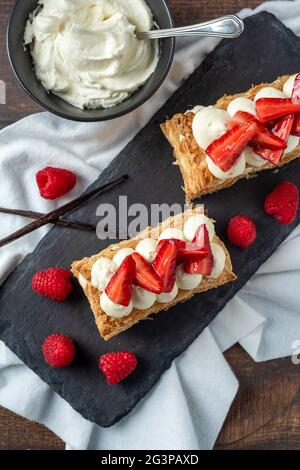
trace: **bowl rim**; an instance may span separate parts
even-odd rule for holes
[[[130,113],[144,104],[157,92],[165,80],[169,72],[173,62],[175,51],[175,38],[170,38],[171,42],[171,46],[169,56],[162,75],[153,88],[142,98],[140,102],[131,105],[126,109],[122,111],[117,110],[117,104],[115,113],[110,116],[96,117],[84,117],[74,116],[54,109],[35,96],[28,88],[24,82],[21,75],[17,71],[12,57],[11,44],[10,38],[12,33],[12,22],[16,11],[19,5],[24,0],[15,0],[15,2],[10,13],[6,33],[6,45],[7,53],[10,65],[17,80],[29,97],[46,111],[65,119],[78,122],[103,122],[113,120]],[[173,15],[170,8],[165,0],[160,0],[164,7],[172,28],[175,25]],[[56,97],[63,101],[64,101],[61,97]]]

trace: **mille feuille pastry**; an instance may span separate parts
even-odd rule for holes
[[[284,165],[299,157],[300,115],[300,74],[280,77],[271,84],[262,84],[252,87],[249,91],[231,96],[224,96],[213,106],[204,107],[199,105],[183,114],[177,114],[160,126],[173,148],[176,161],[182,173],[187,202],[201,196],[231,186],[240,179],[253,176],[262,170],[271,169]]]
[[[178,303],[186,300],[194,295],[222,285],[235,279],[229,254],[221,240],[216,236],[213,221],[203,214],[203,208],[197,207],[170,218],[154,229],[149,228],[142,232],[135,238],[110,246],[97,255],[72,263],[72,272],[82,287],[93,311],[98,329],[104,340],[108,340],[155,313],[168,309]]]

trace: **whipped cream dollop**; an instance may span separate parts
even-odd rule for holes
[[[158,241],[150,238],[146,238],[148,239],[141,240],[136,247],[135,251],[141,255],[147,262],[152,263],[156,255],[157,245],[158,247]]]
[[[135,252],[134,251],[134,250],[130,248],[126,248],[119,250],[116,254],[113,259],[113,261],[116,265],[119,268],[123,262],[126,258],[128,256]]]
[[[200,148],[206,149],[213,141],[217,139],[223,135],[227,132],[227,125],[230,119],[230,115],[224,110],[215,108],[214,106],[209,106],[202,109],[195,114],[192,125],[193,134],[195,139]]]
[[[156,294],[153,293],[142,288],[138,286],[134,286],[133,289],[133,307],[138,310],[145,310],[153,306],[156,301]]]
[[[124,101],[148,80],[156,68],[159,58],[159,43],[154,40],[138,40],[134,32],[151,30],[153,26],[153,16],[145,0],[39,0],[39,5],[27,22],[24,37],[25,46],[29,44],[37,76],[46,90],[52,92],[76,107],[94,109],[112,107]]]
[[[288,147],[284,150],[284,154],[290,153],[295,150],[298,145],[300,140],[298,136],[290,135],[288,139],[287,146]]]
[[[227,111],[231,117],[234,117],[237,112],[241,111],[246,112],[254,116],[256,116],[256,108],[255,103],[251,100],[245,97],[239,97],[234,99],[233,99],[228,106]]]
[[[190,290],[194,289],[201,283],[202,279],[202,275],[196,274],[188,274],[184,272],[184,270],[183,265],[179,265],[176,270],[176,283],[179,289],[186,290]]]
[[[214,141],[223,135],[228,131],[227,125],[231,117],[230,113],[224,110],[216,108],[213,106],[209,106],[201,109],[195,114],[192,125],[193,135],[198,145],[205,150]],[[242,155],[228,172],[223,172],[212,160],[207,154],[206,157],[206,161],[209,171],[217,178],[222,180],[238,176],[244,172],[246,165],[246,159],[244,155]],[[232,106],[231,113],[235,113],[240,110],[247,111],[253,113],[248,102],[248,100],[237,98]]]
[[[159,294],[156,299],[157,303],[162,304],[172,302],[177,296],[179,291],[176,281],[171,292],[167,293],[167,292]]]
[[[214,260],[213,267],[210,277],[214,279],[219,277],[223,272],[225,267],[226,260],[226,256],[224,251],[222,247],[215,243],[211,243],[211,248]]]
[[[103,292],[100,297],[100,305],[102,310],[108,315],[112,317],[117,319],[120,318],[127,316],[132,312],[133,308],[133,302],[131,301],[129,305],[125,306],[118,304],[114,302],[109,298],[105,292]]]
[[[261,168],[261,167],[265,166],[268,162],[257,154],[250,146],[247,146],[243,152],[243,154],[246,160],[246,162],[249,166]]]
[[[174,228],[167,228],[169,229],[165,229],[161,234],[159,240],[167,240],[169,239],[180,240],[184,241],[184,234],[182,230]]]
[[[206,161],[209,171],[217,178],[221,180],[225,180],[231,178],[237,177],[243,173],[246,167],[246,158],[244,153],[241,154],[241,155],[230,169],[226,172],[225,172],[219,168],[207,154],[206,157]]]
[[[117,265],[110,259],[105,257],[101,257],[94,263],[91,272],[91,281],[92,285],[100,291],[104,291],[109,282],[114,274],[117,270]]]
[[[190,217],[185,223],[183,232],[184,234],[185,240],[188,242],[192,242],[195,236],[197,230],[202,224],[206,225],[209,234],[210,242],[214,238],[215,232],[214,224],[212,220],[205,215],[203,214],[198,214],[200,215],[195,215]]]
[[[257,93],[254,99],[255,103],[258,99],[267,98],[286,98],[286,97],[285,93],[279,90],[274,87],[264,87]]]

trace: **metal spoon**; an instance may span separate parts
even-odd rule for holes
[[[244,21],[235,15],[229,15],[209,21],[193,25],[183,27],[166,29],[155,30],[135,33],[139,39],[156,39],[180,36],[207,36],[225,38],[235,38],[241,35],[244,30]]]

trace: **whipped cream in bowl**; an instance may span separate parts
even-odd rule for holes
[[[151,12],[144,0],[96,0],[92,1],[76,0],[40,0],[38,9],[26,24],[24,39],[25,46],[29,45],[37,76],[46,90],[50,91],[74,106],[84,109],[110,108],[124,101],[148,80],[156,68],[159,57],[158,41],[139,40],[134,32],[152,29],[153,21]]]
[[[160,87],[170,68],[174,52],[174,38],[163,41],[138,39],[136,33],[158,28],[168,28],[173,27],[172,17],[166,4],[150,0],[27,0],[26,5],[21,0],[17,0],[10,22],[8,32],[8,49],[12,66],[19,81],[31,97],[48,110],[65,118],[82,121],[99,121],[111,119],[128,113],[142,104]],[[18,40],[21,31],[23,41]]]
[[[148,80],[156,68],[159,57],[158,41],[139,40],[134,32],[152,29],[153,21],[151,12],[144,0],[95,0],[91,1],[77,0],[40,0],[38,9],[27,23],[24,36],[25,46],[29,45],[37,76],[46,90],[50,91],[74,106],[84,109],[110,108],[124,101]]]

